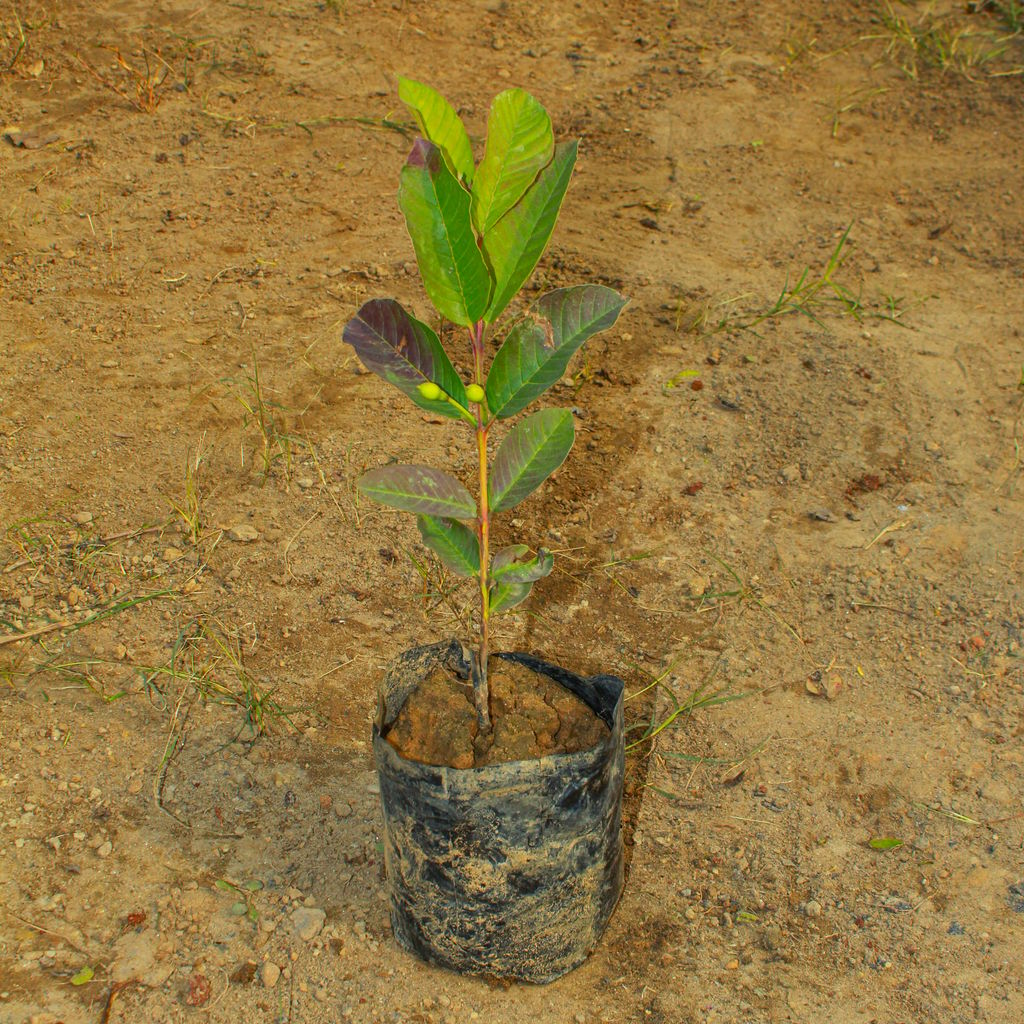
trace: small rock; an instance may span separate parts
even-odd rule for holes
[[[168,546],[163,553],[163,559],[167,562],[172,562],[182,557],[182,550],[173,546]]]
[[[228,538],[233,541],[240,543],[251,543],[258,539],[259,535],[258,531],[251,524],[244,523],[229,527],[227,532]]]
[[[823,911],[822,905],[816,900],[810,900],[805,903],[802,908],[805,915],[812,918],[816,918],[821,916]]]
[[[708,590],[711,582],[709,577],[701,573],[694,573],[687,579],[687,587],[688,595],[692,598],[698,598],[704,596]]]
[[[801,474],[799,465],[795,464],[791,464],[782,468],[780,475],[783,481],[787,483],[793,483],[801,479]]]
[[[325,924],[326,914],[322,909],[312,907],[301,907],[294,910],[291,915],[292,928],[301,940],[309,942],[319,934]]]
[[[309,476],[301,476],[296,478],[295,482],[300,489],[307,490],[311,489],[315,485],[315,480]]]
[[[82,511],[73,514],[71,518],[78,525],[87,525],[93,522],[93,516],[92,512]]]
[[[102,843],[97,849],[97,855],[101,858],[107,858],[112,852],[112,844],[109,840]]]
[[[277,983],[281,974],[281,969],[277,964],[271,961],[263,962],[260,968],[260,978],[264,986],[269,989],[274,987]]]

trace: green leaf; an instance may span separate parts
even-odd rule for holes
[[[246,914],[248,908],[246,903],[243,901],[237,901],[230,907],[230,913],[236,916],[242,916]]]
[[[489,593],[489,613],[495,614],[513,607],[526,599],[532,588],[532,583],[510,583],[500,582],[490,588]]]
[[[574,427],[571,412],[567,410],[545,409],[530,415],[517,424],[504,439],[497,450],[492,468],[488,486],[490,509],[495,512],[513,507],[525,498],[562,464],[571,449],[574,439]]]
[[[533,304],[524,317],[513,326],[494,359],[486,381],[488,406],[496,417],[506,418],[520,411],[560,379],[573,355],[589,337],[612,326],[627,301],[612,289],[597,285],[584,285],[550,292]]]
[[[889,850],[898,848],[904,845],[903,840],[897,838],[887,837],[879,837],[870,839],[868,844],[870,848],[877,850]]]
[[[411,79],[399,77],[399,98],[411,109],[423,136],[442,150],[453,174],[463,177],[467,182],[472,182],[474,175],[474,164],[471,142],[462,121],[446,99],[429,86]]]
[[[478,232],[484,236],[503,215],[517,203],[552,157],[554,144],[550,118],[542,105],[523,89],[509,89],[495,97],[489,114],[487,141],[484,155],[473,182],[473,220]]]
[[[479,541],[476,535],[471,529],[454,519],[437,517],[428,515],[420,515],[417,520],[420,533],[425,545],[438,555],[442,562],[459,576],[470,577],[478,575],[480,567]]]
[[[390,507],[421,514],[464,520],[474,519],[477,513],[475,503],[468,491],[459,481],[442,471],[419,465],[393,465],[371,470],[361,477],[357,485],[359,492]]]
[[[529,551],[522,545],[516,545],[498,552],[492,560],[491,579],[496,582],[500,581],[504,583],[532,583],[550,574],[553,568],[553,555],[542,547],[534,558],[524,561],[517,560]],[[507,557],[505,553],[517,550],[517,554]]]
[[[428,400],[417,389],[425,381],[434,382],[464,408],[467,404],[465,387],[433,330],[412,316],[394,299],[376,299],[365,303],[344,328],[343,340],[352,346],[364,366],[398,388],[422,409],[451,418],[460,418],[460,412],[446,399]]]
[[[489,323],[495,321],[532,272],[549,240],[576,161],[577,142],[557,144],[552,160],[540,173],[537,179],[518,202],[488,231],[483,240],[484,251],[494,277],[495,285],[484,319]]]
[[[250,880],[245,882],[243,888],[250,892],[255,892],[263,890],[263,883],[258,880]]]
[[[94,970],[88,966],[83,966],[76,974],[71,977],[70,982],[73,986],[80,986],[86,984],[94,978]]]
[[[225,880],[221,879],[216,881],[214,884],[217,889],[224,892],[233,892],[237,890],[237,887]]]
[[[471,223],[470,197],[447,167],[439,149],[428,141],[417,139],[402,171],[398,197],[416,253],[423,284],[432,302],[441,314],[454,323],[470,326],[482,317],[487,307],[491,288],[491,279]]]
[[[512,565],[516,560],[521,558],[529,553],[530,549],[526,544],[516,544],[502,548],[493,555],[491,562],[491,574],[492,579],[496,573]]]

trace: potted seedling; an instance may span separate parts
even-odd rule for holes
[[[526,599],[535,582],[552,572],[552,553],[517,543],[494,549],[494,516],[518,505],[563,464],[574,442],[573,413],[556,407],[519,415],[562,377],[572,356],[589,337],[612,326],[626,301],[612,289],[591,283],[552,290],[516,313],[492,359],[487,334],[512,305],[548,244],[575,164],[577,142],[555,143],[550,118],[541,104],[520,88],[499,93],[490,109],[486,142],[478,165],[463,121],[447,101],[427,85],[401,78],[399,93],[420,129],[401,174],[398,199],[411,236],[424,289],[441,319],[466,332],[464,372],[459,372],[433,329],[388,297],[365,302],[342,334],[365,366],[395,386],[424,411],[464,424],[474,467],[471,489],[448,472],[422,465],[388,465],[368,471],[357,483],[361,495],[415,515],[423,542],[452,573],[474,580],[478,595],[477,635],[468,648],[458,640],[417,648],[399,657],[386,672],[373,737],[380,780],[393,930],[400,943],[425,958],[456,970],[544,982],[582,963],[599,938],[621,892],[622,682],[611,676],[582,677],[526,654],[490,652],[492,619]],[[543,695],[523,696],[522,676]],[[501,437],[492,457],[492,434]]]

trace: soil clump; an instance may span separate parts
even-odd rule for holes
[[[489,734],[479,733],[471,683],[457,678],[439,665],[409,697],[385,738],[404,757],[428,764],[467,768],[581,751],[593,747],[609,734],[607,726],[584,702],[554,681],[514,663],[491,657],[488,667],[493,728]]]

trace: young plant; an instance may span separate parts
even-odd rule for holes
[[[357,482],[360,492],[388,506],[416,514],[423,542],[457,575],[478,580],[480,603],[477,649],[473,661],[474,698],[479,726],[485,733],[491,726],[487,672],[490,619],[526,599],[534,582],[552,572],[553,556],[542,548],[532,558],[526,545],[516,544],[491,553],[492,517],[519,504],[563,463],[575,440],[571,410],[547,408],[516,421],[489,459],[488,440],[494,424],[517,415],[561,378],[572,356],[590,336],[613,325],[626,300],[606,286],[586,285],[557,289],[540,297],[512,323],[488,368],[486,364],[487,334],[526,282],[550,239],[576,159],[577,142],[555,143],[549,115],[539,102],[521,88],[503,91],[492,102],[483,157],[476,165],[467,130],[451,105],[429,86],[404,78],[399,81],[399,96],[414,114],[420,133],[402,170],[398,197],[412,240],[424,289],[440,316],[467,331],[470,360],[466,384],[435,333],[393,299],[374,299],[364,304],[342,333],[365,366],[398,388],[421,409],[465,423],[477,455],[476,499],[463,483],[441,470],[419,465],[392,465],[369,471]]]

